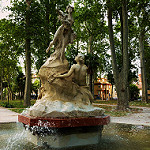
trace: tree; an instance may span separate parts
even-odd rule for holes
[[[18,27],[10,20],[9,20],[4,19],[0,20],[0,31],[1,35],[0,48],[0,62],[1,80],[1,100],[3,97],[3,88],[4,88],[3,84],[4,82],[8,84],[7,85],[5,88],[7,88],[8,92],[8,100],[12,100],[13,98],[13,92],[12,88],[14,80],[14,76],[15,77],[17,72],[16,70],[17,66],[18,56],[19,51],[16,51],[16,49],[20,50],[19,46],[20,47],[17,40],[15,41],[13,37],[14,31]]]
[[[14,81],[13,90],[15,93],[19,93],[18,97],[19,95],[19,99],[23,99],[24,95],[25,87],[25,76],[22,71],[22,68],[21,67],[17,67],[16,69],[17,73],[16,77],[14,77]]]
[[[67,5],[69,4],[70,0],[59,1],[59,0],[52,1],[48,0],[39,0],[39,4],[37,8],[36,4],[34,4],[34,9],[32,9],[32,10],[35,15],[33,16],[35,17],[32,23],[33,25],[34,23],[34,31],[35,33],[33,37],[32,35],[32,38],[34,42],[34,50],[35,62],[37,70],[39,70],[47,58],[49,54],[46,54],[45,51],[48,46],[49,46],[49,42],[53,40],[52,39],[57,29],[60,25],[60,23],[57,18],[58,17],[57,10],[58,9],[65,10]],[[51,49],[50,54],[53,52],[53,49]]]
[[[139,97],[139,91],[138,87],[134,84],[130,84],[129,86],[130,90],[130,101],[133,101],[138,99]]]
[[[122,18],[121,31],[121,39],[122,45],[121,50],[122,62],[122,66],[120,70],[119,69],[117,65],[116,56],[115,46],[114,42],[113,29],[112,20],[113,6],[113,2],[112,0],[108,0],[107,2],[108,12],[108,20],[109,36],[111,52],[112,64],[113,73],[115,82],[118,99],[117,108],[119,110],[125,110],[129,107],[128,102],[128,81],[129,67],[128,50],[128,25],[127,8],[127,2],[126,0],[122,0],[120,4],[122,9],[121,9],[122,11],[120,17]]]
[[[45,51],[52,36],[55,32],[58,24],[56,19],[57,15],[56,11],[57,7],[57,6],[64,9],[64,7],[68,4],[69,0],[61,1],[38,0],[25,0],[27,1],[21,0],[23,1],[12,0],[12,5],[9,10],[13,11],[11,15],[13,22],[19,26],[19,29],[15,31],[17,32],[15,33],[21,33],[17,36],[19,37],[13,37],[16,39],[22,39],[23,43],[22,45],[25,49],[26,50],[21,52],[23,53],[25,52],[26,61],[25,59],[26,75],[26,81],[25,88],[24,103],[25,107],[30,105],[31,85],[31,69],[32,59],[34,59],[35,62],[36,60],[36,65],[38,70],[43,63],[46,58],[46,54]],[[32,55],[36,56],[36,58],[31,57],[33,56]],[[49,31],[50,33],[52,35],[49,35]]]
[[[146,32],[146,27],[149,26],[150,20],[149,22],[149,18],[146,18],[150,16],[149,15],[146,11],[146,7],[148,7],[148,2],[150,6],[150,4],[149,1],[141,1],[144,2],[140,5],[142,5],[141,9],[142,11],[141,18],[141,22],[139,23],[140,27],[139,40],[139,50],[140,54],[141,70],[142,86],[142,100],[146,102],[150,102],[148,101],[147,88],[147,81],[146,72],[145,63],[144,48],[144,41],[145,35],[147,31]],[[147,23],[148,20],[148,25]],[[149,30],[149,27],[148,28]]]
[[[134,22],[134,26],[136,26],[136,30],[139,43],[139,51],[140,57],[141,69],[142,87],[142,100],[146,102],[150,102],[148,101],[147,92],[147,76],[146,71],[147,73],[146,66],[145,51],[147,43],[146,42],[146,35],[150,29],[149,27],[150,21],[150,10],[149,8],[150,4],[149,0],[144,0],[142,1],[138,0],[136,1],[132,0],[130,3],[132,7],[131,8],[132,13],[131,14],[135,17],[131,17],[133,18],[132,22]]]
[[[150,62],[150,41],[148,41],[149,35],[150,37],[150,35],[148,32],[145,36],[145,39],[148,39],[146,40],[145,41],[145,49],[144,47],[145,52],[144,50],[145,54],[145,61],[146,73],[147,81],[148,89],[150,89],[150,64],[149,66]]]
[[[78,0],[75,4],[75,24],[74,22],[75,27],[74,27],[77,34],[77,50],[82,49],[82,51],[84,50],[87,56],[86,58],[88,58],[87,62],[89,62],[87,64],[89,68],[90,78],[89,76],[90,90],[93,94],[94,90],[93,88],[94,80],[94,73],[97,73],[98,70],[101,71],[103,70],[103,62],[105,62],[108,56],[106,53],[106,43],[104,40],[104,38],[106,34],[106,28],[104,18],[104,14],[105,10],[104,10],[102,1],[93,0],[95,1],[87,0]],[[80,44],[82,46],[79,46],[79,42]]]
[[[26,24],[25,30],[26,34],[25,39],[25,50],[26,66],[25,64],[26,68],[26,79],[25,86],[24,101],[24,106],[30,106],[31,104],[30,100],[31,98],[31,47],[30,49],[31,45],[31,39],[30,35],[31,37],[30,24],[30,16],[31,18],[30,9],[32,0],[26,0],[26,16],[25,20]]]
[[[109,84],[110,82],[112,86],[111,95],[111,100],[113,97],[112,98],[113,94],[113,87],[115,83],[114,84],[114,80],[112,72],[108,72],[107,77],[107,78],[109,82]]]
[[[36,79],[32,85],[32,91],[34,91],[36,95],[37,98],[38,96],[38,90],[40,87],[40,81]]]

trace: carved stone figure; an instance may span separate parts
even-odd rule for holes
[[[77,56],[76,56],[75,60],[77,63],[78,64],[74,64],[69,71],[69,72],[63,75],[58,75],[54,77],[61,78],[65,78],[71,76],[73,73],[73,80],[71,80],[80,86],[87,86],[86,83],[86,79],[87,69],[88,69],[86,65],[84,63],[84,56],[80,54]]]
[[[32,116],[37,117],[81,117],[98,116],[103,114],[103,109],[95,107],[91,104],[93,99],[93,97],[86,84],[86,77],[87,67],[84,63],[84,56],[80,54],[75,58],[77,63],[72,66],[70,71],[68,65],[68,61],[66,60],[64,52],[67,45],[72,42],[75,37],[73,32],[71,28],[73,21],[72,15],[73,9],[71,6],[68,6],[66,10],[67,14],[66,14],[59,10],[59,18],[62,22],[62,25],[60,26],[55,34],[53,41],[51,41],[49,46],[46,51],[48,52],[52,45],[54,45],[55,51],[47,60],[41,67],[39,71],[39,76],[41,80],[41,93],[39,94],[39,98],[33,106],[26,110],[23,114]]]
[[[55,48],[54,47],[55,51],[54,53],[51,57],[53,61],[54,60],[58,58],[63,62],[65,58],[64,54],[66,46],[70,43],[73,43],[73,41],[75,38],[75,34],[71,28],[72,24],[73,24],[73,20],[72,13],[74,9],[69,5],[66,10],[67,14],[64,13],[60,10],[58,10],[59,15],[59,19],[62,23],[62,24],[58,29],[55,34],[54,37],[53,41],[50,42],[49,46],[46,50],[47,53],[53,44]]]

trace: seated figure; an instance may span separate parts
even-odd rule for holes
[[[87,69],[88,69],[86,65],[84,63],[84,56],[81,54],[77,55],[75,58],[75,62],[76,60],[77,64],[73,64],[71,68],[68,73],[61,75],[57,75],[54,77],[61,78],[66,78],[72,75],[73,75],[72,81],[80,86],[86,86],[86,77]]]

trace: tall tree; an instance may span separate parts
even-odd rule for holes
[[[13,92],[12,87],[14,79],[15,75],[16,77],[16,72],[18,57],[19,51],[16,51],[20,49],[20,45],[17,40],[15,41],[13,37],[14,31],[16,30],[17,26],[18,25],[14,24],[11,20],[2,19],[3,20],[0,20],[0,33],[1,38],[0,45],[0,62],[1,80],[1,100],[3,97],[3,84],[4,82],[7,83],[7,91],[8,89],[10,99],[12,99]]]
[[[131,8],[130,8],[132,12],[132,16],[134,16],[133,20],[134,24],[137,28],[136,32],[137,32],[138,37],[139,41],[139,51],[140,57],[141,69],[142,87],[142,100],[146,102],[150,102],[148,101],[147,90],[147,80],[146,67],[145,63],[146,63],[145,55],[146,41],[146,35],[150,29],[149,25],[150,23],[150,6],[150,2],[149,0],[145,0],[141,1],[139,0],[135,1],[133,0],[129,3],[131,4]]]
[[[113,5],[113,0],[109,0],[107,1],[108,11],[108,20],[109,36],[111,52],[112,64],[113,73],[115,82],[118,99],[117,108],[119,110],[125,110],[129,107],[128,102],[128,82],[129,66],[128,49],[128,22],[127,5],[127,1],[125,0],[121,0],[121,7],[120,5],[122,11],[121,15],[122,21],[122,29],[121,33],[122,37],[122,50],[121,48],[122,56],[122,67],[119,71],[117,64],[115,46],[114,42],[113,27],[112,21]]]
[[[26,68],[26,79],[25,86],[24,101],[24,106],[30,106],[31,104],[30,100],[31,98],[31,50],[30,45],[31,47],[31,39],[30,35],[31,37],[30,24],[30,16],[31,18],[30,9],[32,0],[26,0],[26,21],[25,19],[26,24],[26,28],[25,33],[26,31],[25,44],[25,54],[26,62],[25,60],[26,66],[25,64]]]
[[[24,0],[19,1],[15,0],[12,0],[12,5],[10,9],[12,11],[11,16],[12,16],[12,20],[19,26],[19,29],[15,32],[20,34],[18,34],[18,38],[16,35],[15,39],[19,38],[23,41],[25,42],[21,45],[25,47],[25,51],[22,51],[22,53],[25,52],[25,56],[26,58],[25,62],[26,72],[26,79],[25,90],[24,101],[24,105],[29,106],[30,104],[31,84],[31,65],[33,58],[36,63],[37,68],[38,70],[43,63],[43,62],[46,57],[45,51],[51,38],[55,32],[58,24],[57,21],[56,17],[57,17],[56,11],[57,7],[63,8],[68,4],[69,0],[61,1],[38,0],[28,0],[24,1]],[[32,57],[33,55],[37,57]]]
[[[95,1],[87,0],[78,0],[75,4],[75,29],[77,33],[77,39],[80,40],[81,45],[80,47],[81,49],[86,51],[87,55],[87,63],[89,70],[89,74],[90,74],[89,78],[89,82],[90,90],[93,94],[94,90],[93,88],[94,78],[94,73],[97,73],[97,70],[103,70],[103,63],[107,57],[106,52],[107,51],[105,47],[106,47],[106,43],[104,42],[104,38],[106,34],[106,28],[104,18],[104,12],[103,5],[102,1],[93,0]],[[102,56],[105,55],[105,57]]]
[[[150,23],[149,19],[149,15],[147,11],[146,12],[146,7],[147,9],[150,4],[149,1],[143,1],[141,2],[140,2],[142,7],[141,8],[141,12],[142,12],[141,16],[139,16],[141,19],[140,23],[139,26],[140,24],[139,41],[139,51],[140,55],[141,69],[142,86],[142,100],[146,102],[150,102],[148,101],[147,88],[147,79],[146,74],[145,59],[144,52],[145,54],[144,50],[145,51],[144,49],[145,45],[144,47],[145,36],[146,32],[149,30],[149,23]],[[148,26],[148,30],[145,28]],[[148,20],[148,24],[147,23]],[[149,2],[149,5],[148,4]]]

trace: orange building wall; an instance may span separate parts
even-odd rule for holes
[[[110,99],[112,89],[112,85],[106,80],[108,79],[101,78],[103,79],[98,78],[96,82],[95,80],[94,87],[94,98],[97,99],[107,100]]]

